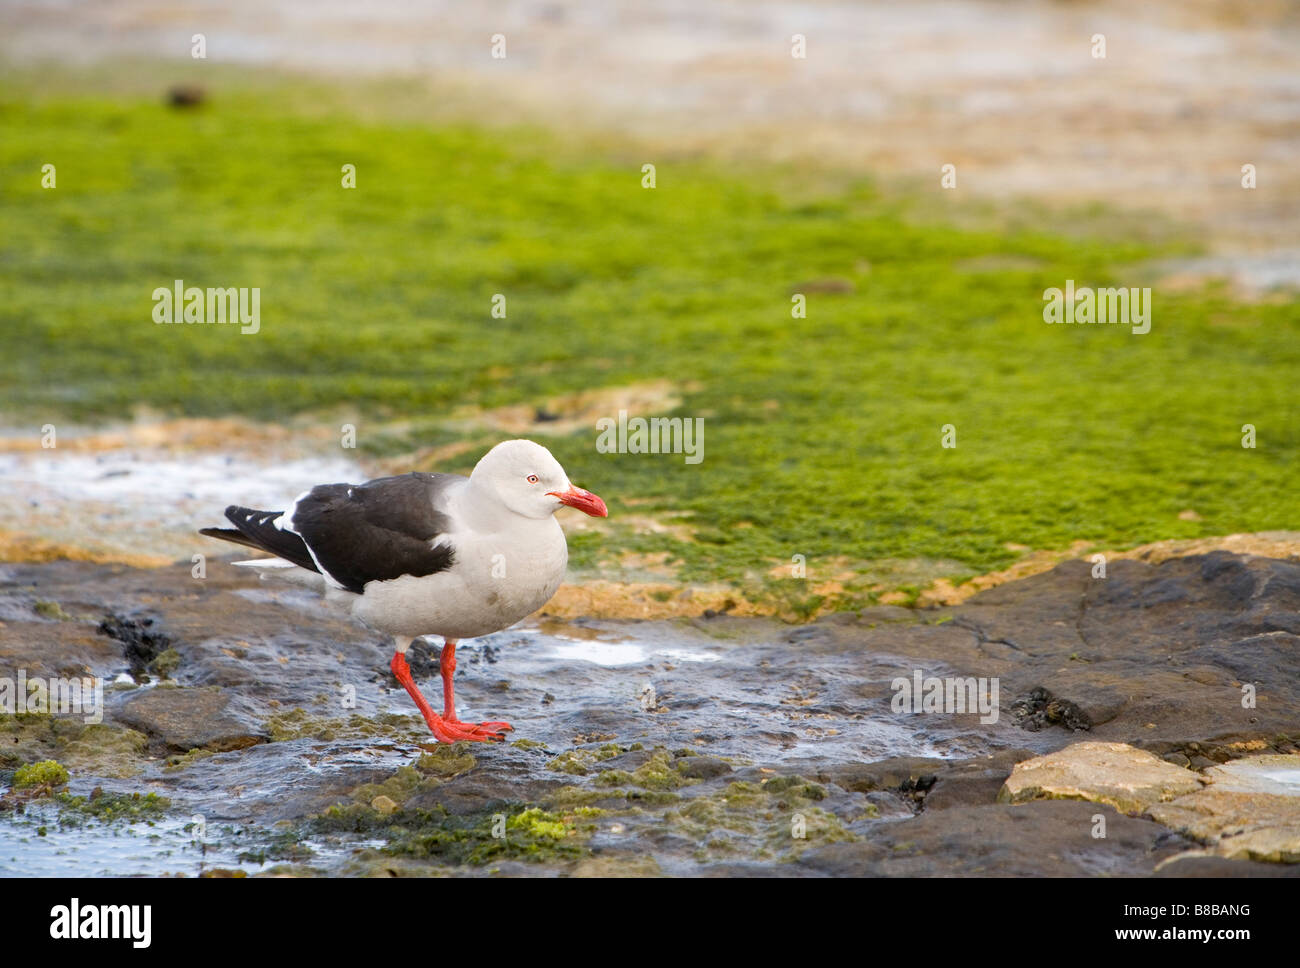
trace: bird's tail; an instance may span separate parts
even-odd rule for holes
[[[319,571],[306,544],[298,534],[278,527],[274,523],[285,512],[261,511],[232,505],[226,508],[225,515],[235,525],[236,529],[220,528],[204,528],[198,533],[266,552],[309,571]]]

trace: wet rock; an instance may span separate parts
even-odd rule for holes
[[[122,644],[122,651],[131,675],[139,681],[143,680],[147,669],[161,654],[170,649],[171,641],[169,637],[153,627],[156,619],[149,617],[132,619],[110,614],[99,624],[99,631]]]
[[[924,809],[929,810],[943,810],[955,807],[992,804],[996,802],[1000,791],[1014,765],[1013,754],[1000,754],[995,757],[958,764],[940,772],[934,785],[927,793],[924,799]]]
[[[857,613],[858,622],[869,625],[900,622],[913,623],[919,621],[919,615],[915,610],[893,605],[881,605],[866,608]]]
[[[1153,876],[1163,878],[1252,878],[1261,877],[1276,878],[1283,877],[1300,878],[1300,865],[1289,865],[1228,858],[1197,851],[1189,851],[1169,858],[1157,865]]]
[[[683,777],[699,779],[710,779],[731,773],[733,769],[730,764],[716,757],[708,756],[692,756],[679,759],[676,764],[676,768]]]
[[[1300,863],[1300,755],[1291,754],[1244,758],[1206,771],[1210,786],[1169,802],[1157,804],[1149,810],[1153,818],[1189,837],[1209,846],[1220,856],[1271,862]]]
[[[1193,772],[1165,762],[1149,752],[1119,743],[1084,742],[1075,744],[1059,752],[1018,763],[998,794],[999,802],[1020,803],[1040,799],[1078,799],[1108,804],[1125,813],[1139,814],[1156,804],[1200,789],[1203,781]]]
[[[913,757],[894,757],[871,763],[839,764],[827,767],[815,773],[815,778],[822,782],[831,782],[847,790],[862,792],[882,790],[899,790],[906,784],[914,784],[921,777],[944,768],[944,761],[938,759]]]
[[[232,695],[217,689],[154,688],[127,699],[114,718],[125,725],[144,733],[173,751],[184,752],[197,748],[221,751],[240,749],[266,741],[269,735],[249,716],[237,714],[233,708]]]
[[[1131,818],[1095,804],[1065,801],[1036,801],[1020,805],[960,806],[940,811],[926,810],[909,820],[876,824],[869,839],[815,849],[802,855],[794,864],[830,876],[998,876],[1002,877],[1059,876],[1148,876],[1160,861],[1185,850],[1191,845],[1153,821]],[[1106,819],[1105,838],[1094,837],[1098,813]]]
[[[1300,754],[1287,754],[1244,757],[1206,770],[1205,777],[1216,789],[1235,792],[1275,794],[1294,797],[1300,804]]]
[[[1262,793],[1241,793],[1211,787],[1166,803],[1153,805],[1149,812],[1152,818],[1198,842],[1208,845],[1220,856],[1283,863],[1300,863],[1300,797]]]
[[[1297,741],[1300,567],[1287,561],[1209,555],[1163,562],[1115,561],[1102,581],[1080,562],[982,593],[959,607],[922,612],[884,607],[799,629],[751,616],[657,622],[598,621],[512,630],[463,645],[456,692],[461,718],[512,720],[516,743],[435,745],[406,694],[388,677],[392,643],[325,610],[314,596],[210,562],[207,580],[195,582],[187,562],[153,571],[70,562],[0,567],[0,660],[35,675],[87,669],[110,680],[128,667],[121,642],[95,632],[102,614],[155,622],[136,631],[168,637],[178,688],[109,690],[102,727],[0,720],[19,764],[52,758],[68,766],[73,794],[165,791],[175,819],[205,816],[210,831],[236,825],[245,839],[220,862],[233,868],[239,855],[289,858],[293,873],[484,873],[487,867],[434,850],[441,836],[481,831],[494,815],[542,809],[537,828],[565,831],[537,860],[513,854],[490,864],[503,874],[619,873],[633,857],[668,875],[981,873],[1131,875],[1250,869],[1290,849],[1264,832],[1288,828],[1263,789],[1233,789],[1247,760],[1294,751]],[[1178,807],[1166,826],[1078,800],[995,801],[1020,763],[1062,752],[1079,736],[1068,726],[1087,721],[1090,740],[1118,744],[1184,779],[1199,765],[1218,801],[1179,788],[1151,810]],[[893,709],[894,681],[922,676],[987,678],[1001,683],[997,715]],[[335,806],[357,826],[332,829],[315,857],[298,857],[284,847]],[[372,849],[394,820],[432,853],[395,858]],[[436,648],[413,646],[421,689],[438,698]],[[1013,706],[1024,696],[1043,721],[1037,732],[1017,726]],[[649,678],[665,707],[647,716],[634,699]],[[58,602],[72,620],[48,622],[31,610],[35,599]],[[1148,799],[1135,780],[1112,793],[1117,804]],[[1107,820],[1107,838],[1099,844],[1090,831],[1098,813]],[[1247,683],[1258,693],[1254,708],[1241,704]],[[1250,848],[1218,857],[1234,840]]]

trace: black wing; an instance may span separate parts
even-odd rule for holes
[[[438,494],[448,485],[463,478],[449,474],[414,473],[378,479],[361,485],[334,484],[318,486],[297,502],[290,524],[305,543],[320,569],[350,591],[362,593],[367,582],[393,579],[406,575],[421,577],[449,569],[455,556],[448,545],[431,546],[434,538],[451,530],[450,518],[435,507]]]

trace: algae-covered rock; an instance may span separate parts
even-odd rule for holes
[[[66,785],[69,780],[69,772],[56,761],[46,760],[22,766],[15,772],[13,782],[14,788],[58,787]]]
[[[48,759],[56,759],[74,772],[113,778],[124,778],[136,775],[144,768],[148,740],[142,733],[110,723],[86,724],[78,717],[24,714],[15,716],[0,716],[0,768],[15,768],[25,763]]]

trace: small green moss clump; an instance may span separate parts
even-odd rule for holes
[[[59,603],[51,601],[36,601],[33,607],[35,612],[43,617],[60,621],[69,621],[74,618],[63,609]]]
[[[470,744],[465,742],[450,744],[440,744],[432,751],[421,756],[415,764],[415,769],[423,774],[444,777],[450,777],[466,773],[475,767],[477,761],[470,751]]]
[[[534,806],[508,819],[506,826],[507,831],[514,831],[531,838],[558,841],[568,835],[568,828],[562,819]]]
[[[594,782],[600,786],[635,786],[645,790],[658,791],[668,791],[698,781],[692,778],[684,777],[674,766],[673,758],[666,750],[657,749],[649,760],[631,772],[620,770],[608,770],[601,772]]]
[[[185,769],[202,759],[215,755],[215,751],[203,748],[193,748],[183,754],[177,754],[167,757],[163,767],[164,772],[172,772]]]
[[[591,751],[580,748],[566,751],[552,758],[547,764],[547,769],[571,775],[584,776],[588,774],[591,766],[595,761],[595,756]]]
[[[158,655],[150,664],[148,668],[162,678],[169,680],[181,661],[179,653],[173,648],[168,648]]]
[[[52,788],[66,785],[69,780],[69,772],[55,760],[45,760],[20,767],[14,774],[13,785],[17,789],[47,786]]]
[[[826,798],[826,790],[817,784],[809,782],[798,776],[779,776],[770,779],[763,784],[764,791],[769,794],[787,793],[791,797],[816,801],[820,801]]]
[[[170,806],[170,800],[155,793],[142,794],[138,792],[124,794],[96,792],[89,797],[75,796],[63,791],[56,798],[61,807],[61,822],[74,824],[83,819],[93,819],[106,823],[121,820],[132,822],[139,820],[151,821],[160,818]]]
[[[425,777],[414,767],[405,766],[399,768],[391,777],[379,783],[364,784],[357,787],[351,793],[352,798],[356,803],[371,804],[378,798],[385,797],[398,805],[403,804],[427,784],[438,785],[439,781],[426,781]]]

